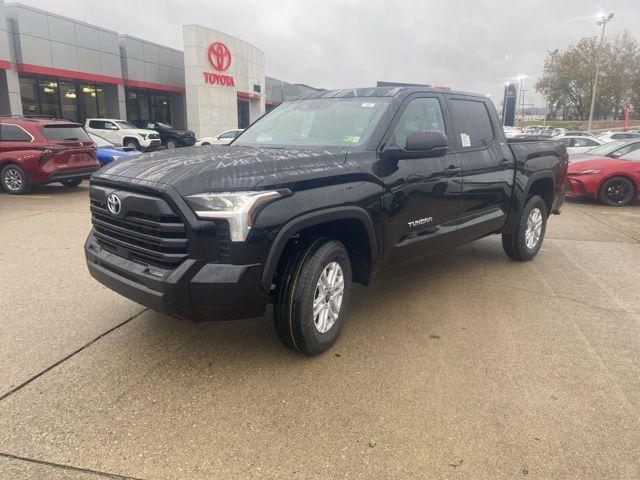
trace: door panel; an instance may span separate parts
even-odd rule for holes
[[[399,263],[434,253],[454,243],[456,231],[455,221],[458,212],[461,190],[461,173],[459,159],[455,154],[448,154],[441,157],[431,158],[417,158],[396,160],[380,159],[375,166],[376,174],[381,177],[385,185],[384,203],[385,213],[385,259],[390,263]],[[386,146],[403,147],[407,136],[411,131],[434,130],[450,131],[447,116],[443,115],[442,96],[412,96],[405,103],[393,125],[385,142]]]
[[[510,203],[513,185],[515,164],[513,156],[503,137],[497,133],[497,123],[484,101],[474,97],[456,97],[449,101],[450,110],[455,133],[456,147],[462,170],[462,198],[460,207],[458,240],[461,244],[500,229],[506,220]]]

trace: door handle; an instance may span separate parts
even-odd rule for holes
[[[502,159],[498,164],[498,165],[501,169],[505,169],[509,168],[513,165],[513,161],[509,159]]]
[[[444,170],[444,172],[446,175],[451,177],[459,174],[462,172],[462,168],[453,166],[450,166]]]

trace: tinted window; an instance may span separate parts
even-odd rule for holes
[[[104,121],[92,120],[89,122],[89,126],[90,128],[99,129],[104,129]]]
[[[640,142],[634,142],[626,145],[618,149],[613,152],[612,153],[618,156],[621,156],[626,155],[639,149],[640,149]]]
[[[5,141],[26,141],[28,142],[32,140],[32,137],[24,130],[20,127],[15,125],[0,124],[0,140]]]
[[[49,125],[40,129],[45,138],[55,141],[75,141],[79,142],[92,141],[81,126],[77,125]]]
[[[451,114],[457,129],[457,143],[464,148],[479,148],[488,145],[493,139],[493,132],[490,118],[486,107],[484,103],[479,101],[453,99],[451,102]]]
[[[410,102],[402,114],[395,127],[394,132],[389,140],[399,147],[405,147],[408,134],[418,131],[439,130],[445,132],[444,122],[439,102],[437,98],[418,98]]]

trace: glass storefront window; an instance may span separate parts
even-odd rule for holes
[[[103,89],[99,87],[96,87],[96,92],[97,112],[97,116],[100,117],[106,117],[106,107],[104,93]]]
[[[59,87],[57,82],[49,79],[42,79],[38,81],[38,92],[40,99],[40,109],[42,114],[54,117],[61,117],[61,111],[59,97]]]
[[[76,122],[80,120],[79,119],[78,104],[77,99],[76,84],[67,82],[59,82],[60,92],[62,117]]]
[[[127,89],[126,96],[127,117],[129,121],[138,120],[147,120],[171,124],[170,96],[165,94],[157,94],[149,90],[131,89]]]
[[[37,92],[37,86],[35,78],[24,77],[20,77],[19,81],[23,111],[25,115],[34,114],[39,114],[40,110]]]
[[[83,84],[81,87],[83,114],[84,118],[94,118],[98,117],[98,113],[96,97],[96,87],[93,85],[88,85]]]

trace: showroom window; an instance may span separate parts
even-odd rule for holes
[[[47,115],[79,122],[83,122],[86,118],[106,116],[106,107],[102,85],[81,83],[70,80],[61,80],[43,77],[25,77],[21,76],[19,80],[24,115]]]
[[[151,90],[131,89],[127,89],[126,94],[127,118],[129,121],[140,120],[147,120],[171,124],[170,96],[167,94],[158,94]]]

